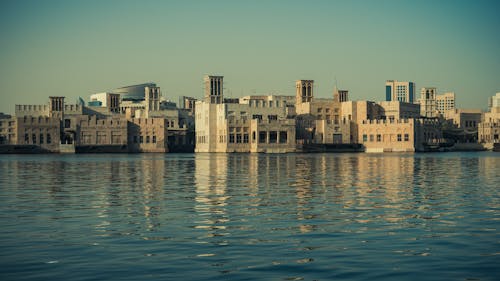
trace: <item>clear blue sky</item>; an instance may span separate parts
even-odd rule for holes
[[[257,93],[294,94],[294,81],[300,79],[315,79],[315,96],[331,97],[335,77],[339,88],[348,89],[352,100],[383,100],[385,80],[391,79],[416,82],[417,89],[426,86],[436,86],[439,92],[456,91],[459,106],[465,108],[486,108],[488,97],[500,91],[500,1],[258,1],[83,1],[17,0],[0,2],[0,112],[13,113],[15,104],[44,104],[50,95],[66,96],[69,103],[74,103],[79,96],[87,100],[91,94],[131,84],[153,81],[161,87],[164,96],[174,101],[181,95],[201,97],[203,74],[225,75],[225,95],[235,97]]]

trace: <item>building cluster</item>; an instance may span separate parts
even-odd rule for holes
[[[92,95],[90,101],[86,106],[82,100],[76,104],[66,104],[64,97],[49,96],[49,103],[44,105],[15,105],[15,116],[0,115],[0,152],[10,152],[14,153],[35,152],[155,152],[192,151],[194,145],[193,124],[192,115],[188,111],[172,107],[161,99],[160,88],[153,83],[144,84],[121,88],[114,91]]]
[[[333,89],[332,98],[315,98],[314,80],[298,80],[295,84],[295,95],[255,95],[228,99],[224,95],[224,76],[204,76],[204,95],[202,99],[181,96],[178,105],[163,98],[159,87],[154,82],[120,88],[107,92],[92,94],[87,105],[81,99],[75,104],[67,104],[64,97],[50,97],[47,105],[16,105],[14,116],[0,114],[0,153],[37,152],[253,152],[282,153],[302,151],[328,151],[405,152],[451,149],[461,147],[465,149],[491,148],[500,141],[500,92],[489,100],[489,111],[455,108],[455,93],[438,94],[436,88],[430,87],[421,88],[419,100],[415,95],[415,83],[390,80],[386,81],[386,100],[378,102],[368,101],[350,101],[348,90]]]

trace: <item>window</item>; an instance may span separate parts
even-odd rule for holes
[[[409,141],[409,134],[404,134],[404,141]]]
[[[139,138],[139,142],[142,143],[143,143],[143,136],[140,136]]]
[[[65,119],[64,122],[64,128],[70,128],[71,126],[71,120],[69,119]]]
[[[44,142],[44,136],[41,132],[39,138],[40,136],[40,144],[43,144]]]
[[[152,143],[156,143],[156,137],[154,134],[152,137]]]
[[[256,140],[256,133],[254,130],[252,133],[252,142],[254,143]]]
[[[362,139],[363,137],[363,142],[367,142],[367,134],[363,134]]]
[[[36,134],[32,134],[32,143],[35,144],[36,144]]]
[[[265,131],[261,131],[260,133],[259,131],[259,143],[266,143],[267,141],[267,133]]]
[[[369,139],[370,137],[370,142],[373,142],[374,140],[374,135],[372,134],[370,134]]]
[[[280,143],[287,143],[287,131],[280,131],[279,140]]]
[[[236,134],[236,143],[242,143],[242,135],[240,134]]]
[[[401,134],[397,134],[397,140],[398,142],[402,141],[402,135]]]
[[[29,141],[29,134],[26,133],[25,136],[25,143],[27,144]]]
[[[268,115],[268,119],[271,120],[277,120],[277,115]]]
[[[146,143],[150,143],[150,136],[146,136]]]
[[[269,134],[269,143],[277,143],[277,131],[270,131]]]
[[[51,135],[49,134],[47,134],[47,144],[51,144]]]
[[[381,135],[379,134],[376,135],[377,142],[381,142]]]
[[[254,114],[252,117],[252,119],[257,119],[262,120],[262,115]]]
[[[229,137],[229,143],[235,143],[235,135],[234,134],[230,134]]]
[[[250,134],[247,133],[243,134],[243,143],[249,143],[249,135]]]

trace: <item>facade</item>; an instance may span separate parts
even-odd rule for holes
[[[407,152],[424,151],[433,145],[437,146],[442,139],[442,135],[439,129],[437,120],[433,119],[420,119],[412,118],[410,119],[386,120],[364,120],[359,123],[359,142],[363,144],[366,152]]]
[[[455,97],[455,93],[453,92],[449,92],[441,95],[436,95],[436,108],[439,113],[443,115],[448,111],[451,110],[455,110],[456,108]]]
[[[398,101],[410,103],[414,103],[415,91],[415,83],[413,82],[391,80],[387,80],[385,86],[386,84],[386,101]]]
[[[127,120],[122,117],[111,117],[103,119],[100,119],[95,116],[84,115],[74,118],[75,122],[75,136],[74,145],[77,152],[127,152]]]
[[[454,125],[459,128],[470,131],[477,131],[477,126],[481,121],[483,116],[483,112],[479,109],[457,109],[453,110],[448,110],[444,115],[445,119],[450,121]]]
[[[1,114],[0,112],[0,145],[16,144],[17,142],[17,123],[16,118],[9,115]]]
[[[166,124],[167,120],[163,118],[134,118],[128,120],[128,134],[129,152],[161,152],[163,153],[168,152],[168,130]]]
[[[374,119],[387,119],[392,120],[414,118],[420,118],[420,105],[417,104],[398,101],[383,101],[378,103],[380,110],[374,110],[374,112],[378,112],[378,116],[374,116]]]
[[[275,96],[266,96],[246,97],[235,103],[225,103],[223,95],[223,76],[206,76],[204,80],[205,84],[205,96],[203,101],[197,101],[195,107],[195,120],[196,152],[255,152],[282,153],[295,151],[295,120],[287,117],[287,104]]]
[[[20,145],[32,145],[37,147],[46,152],[59,152],[60,128],[60,119],[56,117],[42,116],[23,116],[21,117],[16,117],[17,129],[17,133],[16,131],[17,138],[13,144]]]
[[[136,110],[127,109],[128,115],[119,113],[118,94],[109,94],[103,95],[107,100],[108,107],[89,107],[79,104],[65,104],[64,97],[50,97],[48,105],[16,105],[16,118],[6,122],[7,116],[2,116],[0,124],[0,141],[5,144],[27,146],[36,146],[36,151],[46,152],[167,152],[179,149],[185,152],[193,152],[194,140],[192,129],[194,126],[193,117],[186,112],[175,109],[169,110],[160,110],[160,91],[158,87],[145,87],[144,100],[136,102],[142,106]],[[142,115],[142,119],[132,115]],[[3,134],[4,130],[13,134]]]

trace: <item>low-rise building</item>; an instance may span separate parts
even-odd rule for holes
[[[433,146],[437,146],[442,140],[442,136],[437,119],[422,119],[413,118],[409,119],[385,120],[364,120],[359,123],[359,142],[363,144],[366,152],[407,152],[424,151],[428,150]]]
[[[207,76],[204,78],[205,84],[205,97],[203,101],[197,101],[195,107],[195,114],[196,152],[266,152],[270,153],[281,152],[295,152],[295,120],[287,116],[287,104],[286,99],[278,96],[249,96],[233,101],[225,102],[223,95],[223,76]]]
[[[168,152],[168,144],[167,140],[168,136],[167,121],[165,118],[134,118],[128,120],[128,136],[129,152]]]
[[[32,145],[38,147],[41,151],[48,152],[59,152],[60,137],[61,131],[61,123],[59,118],[46,116],[24,116],[20,117],[16,117],[17,129],[17,140],[11,144],[22,145]]]

